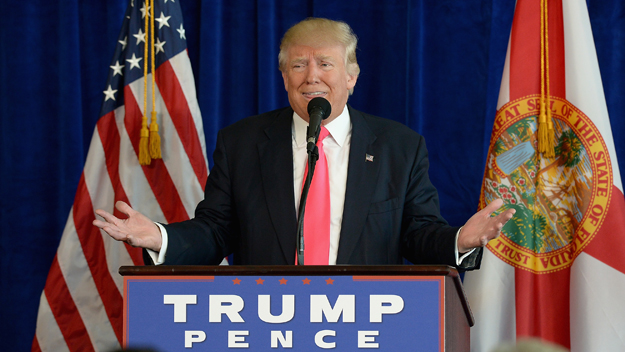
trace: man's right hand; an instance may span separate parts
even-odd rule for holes
[[[103,230],[116,240],[125,242],[132,246],[150,249],[156,252],[160,251],[162,243],[162,237],[158,226],[152,221],[144,215],[134,210],[126,203],[122,201],[118,201],[115,205],[116,209],[127,216],[127,219],[120,219],[109,213],[100,209],[95,210],[96,214],[102,217],[104,221],[94,219],[93,224]]]

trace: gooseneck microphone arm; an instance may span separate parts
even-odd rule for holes
[[[321,121],[329,116],[331,112],[331,105],[325,98],[318,97],[311,100],[308,105],[309,119],[309,125],[307,129],[307,143],[308,165],[308,172],[302,190],[298,211],[298,222],[296,242],[297,265],[304,265],[304,239],[303,232],[304,220],[306,201],[314,173],[316,163],[319,158],[319,152],[316,144],[320,131]]]
[[[316,163],[319,157],[318,148],[315,144],[313,150],[314,151],[308,153],[308,169],[309,171],[306,177],[303,187],[298,210],[298,218],[297,241],[296,245],[297,257],[297,265],[304,265],[304,241],[303,230],[305,210],[306,202],[313,176]]]

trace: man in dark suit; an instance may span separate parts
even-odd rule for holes
[[[93,222],[117,240],[148,249],[145,261],[160,264],[218,264],[223,257],[233,253],[235,264],[294,264],[296,251],[297,209],[306,162],[305,131],[308,120],[307,104],[315,97],[323,97],[331,103],[331,115],[322,123],[329,134],[323,145],[329,171],[330,216],[328,257],[320,264],[401,264],[405,258],[416,264],[447,264],[466,270],[478,268],[483,246],[491,239],[498,236],[503,225],[513,216],[514,210],[507,210],[494,217],[490,215],[502,205],[500,199],[476,214],[461,228],[449,226],[439,214],[438,194],[428,177],[428,156],[423,137],[401,124],[360,112],[347,105],[348,96],[352,93],[359,73],[355,52],[357,39],[347,24],[323,19],[307,19],[289,29],[282,40],[279,61],[290,103],[289,107],[244,119],[220,131],[214,156],[214,166],[207,181],[204,200],[198,205],[194,219],[169,225],[156,224],[121,201],[115,206],[129,218],[121,220],[102,210],[96,212],[106,220]]]

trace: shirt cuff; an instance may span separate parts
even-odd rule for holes
[[[474,248],[469,251],[465,253],[460,257],[459,256],[458,243],[457,245],[460,232],[462,229],[462,227],[460,227],[456,234],[455,247],[455,253],[456,265],[460,266],[463,260],[476,250]]]
[[[162,240],[161,248],[159,252],[154,251],[149,249],[147,251],[152,260],[155,265],[160,265],[164,263],[168,244],[168,237],[166,229],[159,223],[155,223],[159,229],[161,234]],[[456,254],[457,252],[457,244],[456,246]],[[457,258],[457,253],[456,256]]]

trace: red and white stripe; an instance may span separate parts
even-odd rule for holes
[[[141,251],[116,241],[92,225],[96,209],[100,208],[122,217],[114,208],[115,201],[122,200],[153,220],[166,223],[185,220],[193,216],[194,208],[203,197],[203,189],[208,173],[205,143],[202,120],[196,97],[195,85],[187,52],[183,51],[156,69],[156,107],[162,142],[162,160],[153,160],[151,166],[140,166],[138,159],[138,150],[143,102],[143,78],[124,87],[124,105],[100,118],[95,129],[76,196],[41,298],[33,351],[106,351],[120,348],[122,337],[123,278],[117,273],[120,266],[142,264]],[[151,94],[148,103],[151,108]]]
[[[553,298],[542,300],[528,300],[526,291],[532,290],[539,296],[547,290],[543,285],[558,285],[557,282],[532,281],[534,287],[520,287],[531,273],[514,268],[496,257],[489,250],[485,250],[481,270],[465,274],[465,287],[476,322],[471,332],[471,351],[487,351],[502,343],[533,336],[553,341],[563,337],[569,341],[556,341],[575,351],[625,351],[625,267],[625,202],[596,53],[585,0],[566,0],[561,3],[561,15],[563,19],[563,51],[560,55],[564,63],[560,66],[551,64],[551,77],[555,76],[553,70],[563,70],[562,87],[552,88],[552,95],[563,96],[587,115],[598,128],[610,154],[613,178],[613,194],[606,220],[591,243],[575,260],[570,270],[562,270],[568,277],[563,281],[566,285],[560,288],[565,300],[564,313],[556,315],[557,311],[548,301]],[[523,67],[527,53],[512,52],[509,43],[497,110],[515,97],[515,89],[520,77],[528,73]],[[534,31],[539,46],[538,28],[528,29],[528,22],[517,22],[519,8],[523,11],[539,11],[539,0],[518,0],[511,40],[527,35],[527,31]],[[550,319],[569,322],[564,326],[555,327],[560,331],[548,331],[552,328],[544,322]],[[549,16],[557,18],[559,3],[550,1]],[[550,47],[558,55],[558,45],[553,46],[550,39]]]

